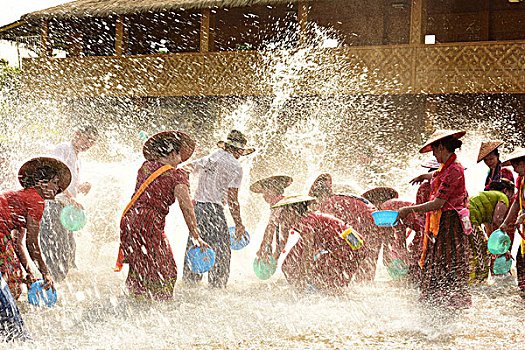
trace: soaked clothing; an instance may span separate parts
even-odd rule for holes
[[[496,206],[499,202],[503,202],[508,210],[509,206],[509,201],[506,195],[499,191],[484,191],[469,199],[470,205],[470,218],[472,226],[474,230],[468,237],[470,248],[469,278],[470,282],[480,282],[485,281],[488,277],[491,261],[491,256],[488,250],[487,239],[480,225],[491,224]]]
[[[224,210],[221,205],[212,203],[202,203],[198,202],[194,204],[194,209],[200,236],[202,239],[212,247],[215,252],[215,263],[211,270],[208,271],[208,281],[210,286],[220,288],[226,287],[230,271],[231,249],[230,237]],[[191,283],[195,283],[200,281],[204,275],[192,272],[185,259],[183,274],[183,281]],[[189,238],[187,243],[186,254],[193,245],[192,240]]]
[[[494,181],[501,181],[502,178],[506,178],[512,182],[514,182],[514,177],[512,173],[509,169],[502,167],[502,165],[501,161],[499,161],[495,169],[489,169],[485,183],[485,191],[488,191],[490,183]]]
[[[332,216],[316,212],[316,213],[307,213],[293,229],[296,233],[300,234],[299,240],[292,248],[282,264],[282,270],[288,282],[293,285],[297,285],[299,281],[299,275],[303,252],[303,236],[313,232],[313,252],[314,254],[311,271],[307,271],[306,282],[317,289],[336,289],[346,287],[349,283],[357,268],[358,263],[361,256],[360,250],[352,250],[347,242],[339,235],[349,228],[343,221]]]
[[[45,262],[54,281],[59,282],[65,279],[70,269],[75,266],[75,258],[76,244],[73,232],[66,229],[60,222],[60,213],[64,206],[57,201],[47,200],[45,207],[43,217],[40,223],[40,231],[39,240],[43,257]]]
[[[321,205],[319,211],[332,215],[341,220],[356,230],[364,239],[366,243],[364,247],[360,249],[360,253],[363,257],[360,262],[356,278],[360,280],[374,280],[376,265],[381,246],[386,238],[385,237],[386,230],[382,230],[376,226],[371,215],[371,213],[377,209],[365,199],[357,196],[342,194],[337,194],[332,196]]]
[[[521,291],[525,293],[525,241],[522,236],[521,240],[521,244],[516,255],[516,262],[517,274],[518,286]],[[515,196],[514,200],[517,200],[520,205],[520,213],[525,213],[525,177],[519,176],[516,183],[518,191]],[[521,232],[523,233],[524,224],[521,227]]]
[[[454,308],[471,306],[471,298],[467,289],[468,277],[468,254],[469,245],[467,237],[463,231],[457,211],[465,208],[468,202],[468,196],[465,186],[464,168],[459,163],[453,162],[456,155],[452,155],[441,173],[433,178],[431,184],[432,192],[437,197],[446,201],[439,214],[438,232],[427,232],[427,245],[426,254],[421,258],[422,275],[420,300],[427,303]],[[432,194],[429,199],[433,200]]]
[[[19,310],[7,284],[0,274],[0,343],[5,342],[9,342],[15,340],[31,340],[27,330]]]
[[[183,170],[177,169],[170,169],[163,173],[150,184],[124,216],[120,224],[120,239],[125,261],[129,264],[129,272],[126,282],[128,289],[135,295],[160,300],[171,298],[177,276],[177,268],[170,244],[164,232],[165,224],[165,219],[171,205],[175,203],[174,188],[179,185],[189,186],[187,174]],[[145,161],[138,172],[135,192],[152,173],[161,168],[164,164],[152,161]]]
[[[36,221],[40,221],[42,217],[44,209],[44,201],[33,186],[32,188],[6,192],[0,195],[0,272],[6,281],[15,299],[18,299],[21,293],[22,275],[22,267],[18,257],[15,252],[14,241],[12,235],[12,230],[26,229],[27,223],[26,221],[29,216]]]

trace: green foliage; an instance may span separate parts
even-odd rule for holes
[[[21,78],[20,69],[21,68],[10,66],[7,60],[3,59],[0,59],[0,104],[4,105],[5,104],[14,103],[18,100],[21,85],[20,76]]]

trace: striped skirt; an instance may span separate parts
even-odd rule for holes
[[[165,222],[165,214],[154,208],[146,207],[131,209],[123,218],[121,222],[121,246],[123,250],[125,260],[129,265],[129,272],[126,282],[127,287],[134,296],[158,300],[171,299],[177,276],[177,268],[169,242],[164,232]]]
[[[440,221],[439,232],[434,241],[430,240],[422,272],[421,290],[420,301],[435,306],[439,306],[455,308],[470,307],[471,303],[471,297],[467,289],[469,270],[468,266],[469,262],[469,244],[467,236],[464,234],[457,211],[443,211]]]

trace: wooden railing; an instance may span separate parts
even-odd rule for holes
[[[335,48],[329,49],[277,52],[246,51],[240,52],[218,52],[187,54],[169,54],[146,56],[95,57],[75,58],[43,58],[23,59],[23,81],[27,94],[44,97],[75,96],[225,96],[289,94],[294,95],[383,94],[505,93],[525,93],[525,41],[511,42],[492,42]]]

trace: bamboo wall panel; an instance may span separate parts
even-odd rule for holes
[[[270,95],[284,92],[290,95],[383,94],[500,93],[525,93],[525,42],[508,43],[483,43],[400,46],[389,46],[290,51],[268,53],[253,51],[210,53],[202,54],[171,54],[147,56],[68,58],[59,59],[41,58],[23,59],[23,79],[25,91],[37,97],[78,96],[207,96]]]

